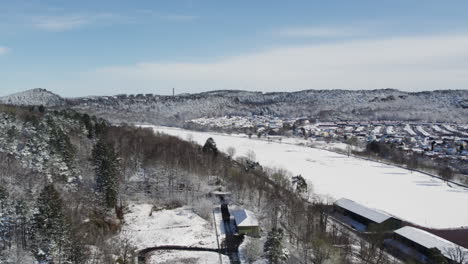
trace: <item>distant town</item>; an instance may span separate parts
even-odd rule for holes
[[[453,162],[468,160],[468,124],[412,122],[398,121],[360,121],[323,122],[310,118],[282,118],[270,116],[230,116],[194,119],[187,122],[188,127],[208,128],[216,130],[244,132],[259,137],[284,135],[289,136],[302,137],[306,139],[330,141],[353,142],[357,145],[372,142],[378,142],[392,144],[407,152],[418,153],[432,159],[441,159]]]

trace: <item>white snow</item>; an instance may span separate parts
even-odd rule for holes
[[[406,124],[404,128],[405,131],[412,136],[416,136],[417,135],[413,130],[409,124]]]
[[[168,264],[179,263],[202,264],[220,264],[220,255],[222,259],[222,263],[230,263],[229,259],[227,256],[212,252],[183,251],[176,251],[164,250],[162,251],[157,251],[151,254],[147,263],[152,264]]]
[[[357,133],[364,131],[365,127],[363,126],[358,127],[355,131]]]
[[[382,127],[383,126],[376,126],[375,128],[374,126],[373,132],[374,134],[378,134],[381,133]]]
[[[431,135],[426,131],[424,130],[422,126],[416,126],[416,130],[418,130],[423,136],[428,137]]]
[[[177,208],[172,210],[163,210],[155,212],[150,216],[152,205],[148,204],[133,204],[129,206],[130,212],[125,215],[125,223],[122,229],[122,234],[131,240],[133,245],[137,247],[139,250],[150,247],[167,245],[188,246],[212,248],[217,248],[216,236],[212,224],[197,215],[190,209],[186,207]]]
[[[241,227],[243,226],[247,227],[256,226],[260,225],[254,213],[245,209],[240,209],[238,210],[232,210],[231,213],[233,215],[236,222],[236,225]]]
[[[154,127],[154,130],[181,137],[183,139],[192,134],[194,140],[203,145],[208,137],[213,137],[219,149],[223,150],[235,145],[237,156],[244,156],[249,149],[255,152],[257,160],[264,166],[285,168],[295,174],[300,174],[313,184],[313,190],[318,194],[330,196],[335,199],[346,197],[368,207],[380,209],[398,217],[427,227],[442,228],[468,226],[468,210],[458,210],[468,204],[468,189],[457,187],[451,187],[441,180],[433,178],[423,174],[396,167],[338,154],[323,150],[294,145],[282,144],[251,139],[241,135],[227,135],[208,132],[198,132],[166,127]]]
[[[391,134],[395,134],[394,129],[394,127],[392,126],[387,126],[386,129],[386,134],[393,135]]]
[[[451,134],[453,133],[449,132],[448,131],[441,128],[439,127],[441,126],[436,125],[432,125],[432,128],[436,131],[440,133],[447,134]]]
[[[457,133],[458,131],[451,126],[447,124],[443,124],[443,127],[448,130],[448,131]]]
[[[392,216],[384,212],[374,209],[368,208],[362,205],[351,200],[345,198],[341,198],[334,203],[339,206],[341,206],[340,207],[352,212],[365,217],[375,222],[376,223],[381,223],[391,218]]]

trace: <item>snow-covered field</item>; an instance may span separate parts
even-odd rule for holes
[[[468,210],[463,210],[468,203],[468,189],[448,186],[445,182],[420,173],[410,171],[400,168],[338,154],[323,150],[294,145],[262,141],[248,138],[242,135],[227,135],[208,132],[198,132],[166,127],[154,127],[154,130],[177,136],[186,139],[190,134],[196,142],[203,145],[208,137],[213,137],[219,149],[225,150],[229,147],[235,147],[237,156],[244,155],[250,150],[254,151],[259,162],[265,166],[285,168],[295,174],[301,174],[313,184],[313,189],[316,193],[336,199],[344,197],[362,203],[367,206],[377,208],[414,223],[436,228],[447,228],[468,226]]]
[[[148,204],[131,204],[129,207],[130,212],[125,215],[125,223],[122,229],[122,236],[129,239],[134,246],[139,250],[150,247],[159,246],[187,246],[211,248],[217,248],[216,236],[212,224],[195,214],[191,209],[184,207],[171,210],[163,210],[155,212],[150,215],[152,205]],[[204,264],[219,263],[219,254],[208,252],[184,251],[165,251],[157,251],[151,254],[149,263],[183,263]],[[224,264],[229,262],[228,257],[222,256]]]
[[[219,254],[212,252],[183,251],[169,251],[163,250],[165,251],[157,251],[150,255],[148,263],[151,264],[174,264],[178,263],[197,264],[220,264]],[[226,255],[221,255],[223,263],[230,263],[229,259]]]

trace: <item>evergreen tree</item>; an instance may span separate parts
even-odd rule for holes
[[[71,141],[67,134],[51,120],[48,120],[49,125],[51,128],[49,143],[52,150],[60,155],[69,168],[73,168],[73,162],[75,158],[76,152],[75,148],[71,142]]]
[[[264,252],[265,256],[269,262],[269,263],[273,264],[277,264],[284,263],[288,258],[288,254],[287,250],[283,248],[282,242],[284,234],[282,229],[280,228],[274,228],[269,232],[268,233],[267,238],[265,243],[264,246]]]
[[[105,205],[109,208],[115,207],[117,203],[118,189],[118,170],[119,164],[117,156],[112,146],[108,145],[101,138],[94,147],[92,152],[95,171],[96,177],[96,188],[97,192],[103,195]]]
[[[14,213],[8,193],[4,187],[0,186],[0,251],[11,247],[11,243],[13,238],[14,222]]]
[[[17,245],[21,246],[21,247],[26,249],[29,232],[28,234],[30,227],[30,217],[28,212],[30,211],[25,201],[21,200],[17,200],[14,205],[15,213],[15,228],[16,232],[15,236],[17,240]]]
[[[212,139],[211,137],[207,139],[202,149],[204,153],[205,152],[211,152],[216,156],[218,154],[218,150],[215,142],[213,138]]]
[[[65,263],[69,259],[71,249],[69,237],[70,237],[70,227],[63,213],[63,202],[59,194],[55,189],[53,185],[49,184],[42,190],[37,200],[32,226],[31,239],[33,241],[32,250],[36,258],[39,262],[50,263]]]
[[[83,114],[81,118],[81,120],[83,123],[88,132],[88,138],[93,138],[94,136],[93,126],[92,124],[91,117],[87,114]]]

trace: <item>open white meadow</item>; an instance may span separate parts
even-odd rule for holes
[[[230,147],[235,147],[237,156],[244,156],[249,151],[254,151],[258,162],[263,166],[282,168],[286,169],[294,174],[300,174],[313,184],[313,192],[334,199],[338,199],[343,197],[354,200],[367,206],[380,209],[410,222],[434,228],[451,228],[468,226],[468,211],[465,207],[468,203],[468,189],[449,185],[443,181],[423,174],[396,167],[346,156],[323,150],[288,144],[249,139],[244,135],[231,135],[208,132],[199,132],[167,127],[153,127],[154,130],[176,136],[185,139],[190,138],[202,145],[208,137],[213,137],[219,149],[223,151]]]
[[[129,239],[134,246],[139,250],[150,247],[161,246],[185,246],[211,248],[217,248],[216,236],[212,224],[195,214],[190,208],[184,207],[168,210],[155,211],[150,215],[152,205],[148,204],[129,204],[129,211],[125,216],[125,223],[122,229],[122,236]],[[149,254],[147,263],[156,264],[182,263],[199,264],[215,264],[219,263],[219,254],[210,252],[205,252],[174,250],[162,250],[160,251],[155,251]],[[229,257],[221,255],[223,263],[229,263]]]
[[[218,253],[210,252],[185,251],[174,251],[165,250],[161,251],[157,251],[152,254],[147,263],[152,264],[220,264],[220,256]],[[221,255],[222,263],[230,263],[228,257],[224,255]]]

